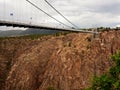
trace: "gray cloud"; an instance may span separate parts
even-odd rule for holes
[[[47,0],[58,10],[66,17],[71,21],[76,24],[80,27],[85,27],[100,26],[115,26],[120,24],[120,0]],[[30,17],[32,17],[33,18],[32,23],[38,24],[47,23],[44,25],[51,25],[55,26],[60,24],[56,22],[56,21],[50,18],[46,15],[41,12],[33,7],[28,3],[24,0],[0,0],[0,11],[5,12],[5,4],[6,6],[6,13],[5,17],[4,14],[0,14],[0,18],[4,18],[3,17],[8,19],[12,19],[9,15],[10,12],[13,12],[14,14],[14,20],[22,21],[25,22],[29,23],[30,21]],[[63,22],[67,24],[69,23],[67,22],[59,15],[49,6],[46,4],[44,0],[30,0],[33,2],[42,9],[49,13],[51,15]],[[6,1],[6,5],[4,2]]]
[[[107,13],[115,15],[117,14],[120,15],[120,11],[119,13],[120,7],[120,3],[112,3],[114,4],[102,5],[94,6],[88,7],[92,13],[93,10],[93,12],[102,13]]]

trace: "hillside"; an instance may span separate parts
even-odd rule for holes
[[[10,30],[6,31],[1,31],[0,33],[0,37],[4,37],[15,36],[20,35],[21,32],[22,34],[22,30]]]
[[[25,35],[28,34],[26,35],[31,34],[53,34],[58,32],[60,31],[55,30],[51,30],[39,29],[28,29],[24,31],[20,34],[23,35]]]
[[[112,65],[112,61],[110,60],[110,56],[120,49],[120,31],[110,30],[112,31],[105,31],[101,33],[96,37],[98,38],[93,38],[91,34],[81,33],[71,33],[66,35],[54,36],[51,35],[37,38],[36,39],[24,38],[18,39],[20,38],[12,38],[0,39],[0,72],[0,88],[3,90],[47,90],[45,89],[51,86],[55,88],[57,90],[83,90],[83,89],[91,84],[91,80],[94,75],[100,75],[108,71],[108,70]]]
[[[33,29],[29,28],[31,29],[21,30],[10,30],[4,31],[0,31],[0,37],[5,37],[18,36],[25,35],[38,34],[54,34],[58,32],[59,32],[61,31],[52,30],[38,29]]]

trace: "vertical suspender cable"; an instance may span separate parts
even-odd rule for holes
[[[23,21],[22,20],[22,9],[20,1],[19,2],[19,18],[20,16],[19,22]]]
[[[4,12],[3,13],[3,19],[5,22],[6,16],[6,4],[5,6],[6,0],[3,0],[4,3],[3,8]]]

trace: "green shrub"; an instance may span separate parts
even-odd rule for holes
[[[114,66],[110,68],[109,72],[99,77],[96,76],[93,78],[92,85],[90,88],[84,89],[87,90],[120,90],[120,51],[117,51],[119,52],[111,57],[111,58],[114,62],[115,65]]]
[[[51,87],[49,87],[45,90],[55,90],[55,88],[50,86]]]

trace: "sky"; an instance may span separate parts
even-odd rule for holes
[[[69,20],[80,28],[84,28],[99,27],[103,26],[106,27],[113,27],[120,26],[120,0],[46,0],[52,5],[60,12]],[[34,7],[25,0],[0,0],[0,10],[1,12],[0,16],[0,20],[10,21],[28,23],[42,25],[46,26],[59,27],[65,27],[64,25],[60,24],[53,19],[49,17],[45,14]],[[69,23],[54,10],[43,0],[29,0],[32,2],[49,14],[57,19],[62,22],[72,27],[74,27]],[[17,29],[19,28],[15,28],[9,27],[11,28],[0,27],[0,30],[11,29]],[[12,13],[14,15],[9,15]]]

